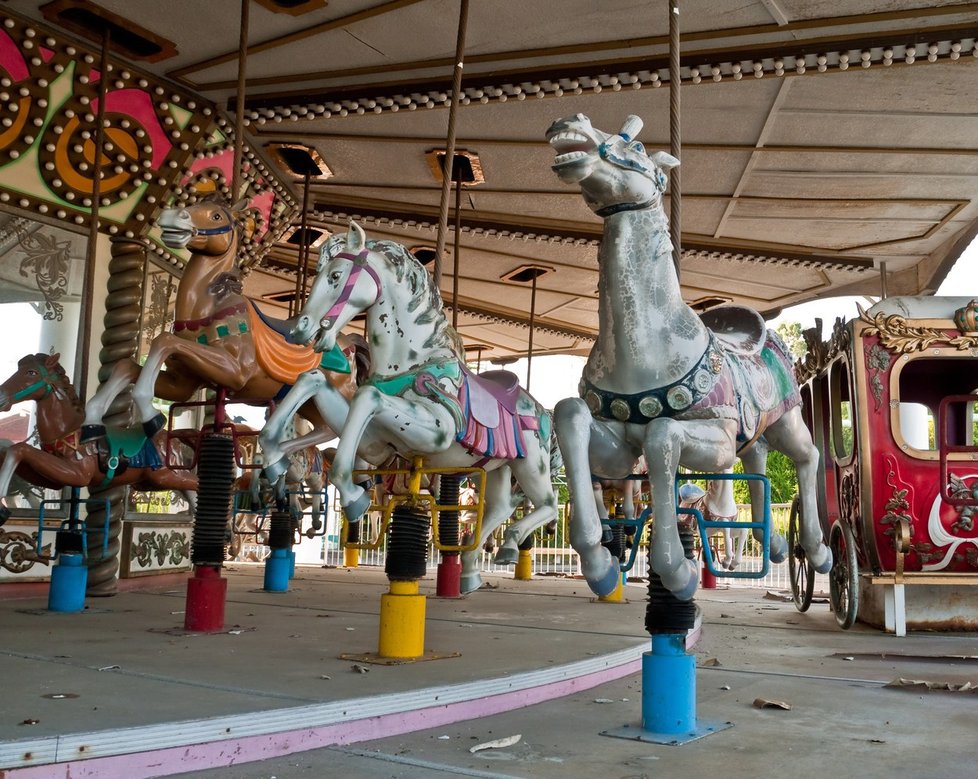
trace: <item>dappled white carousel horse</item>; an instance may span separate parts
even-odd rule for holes
[[[784,344],[755,311],[731,305],[712,310],[701,319],[683,300],[672,256],[668,224],[662,205],[668,170],[680,162],[662,151],[650,156],[634,138],[643,125],[639,117],[629,117],[620,133],[612,135],[593,128],[588,118],[580,114],[555,122],[546,134],[557,155],[552,168],[564,182],[579,185],[586,204],[606,221],[599,253],[599,334],[583,372],[579,397],[562,400],[555,409],[555,422],[572,499],[571,542],[581,555],[583,575],[597,594],[609,594],[619,578],[617,562],[601,544],[602,528],[593,500],[583,498],[591,491],[591,475],[618,479],[630,473],[638,456],[645,453],[652,490],[655,522],[650,549],[651,567],[678,600],[691,599],[699,581],[695,563],[685,558],[677,527],[674,480],[679,465],[701,472],[725,472],[740,455],[746,471],[764,473],[768,445],[787,454],[797,468],[803,507],[801,541],[808,558],[820,573],[831,568],[831,553],[822,540],[815,502],[815,483],[818,454],[801,416],[799,394]],[[771,560],[784,561],[788,545],[782,536],[771,537]],[[762,485],[751,482],[755,516],[761,516]]]
[[[679,508],[697,508],[706,520],[735,520],[738,514],[737,507],[733,493],[733,482],[726,480],[712,480],[707,483],[706,491],[694,483],[686,483],[679,488]],[[748,537],[746,528],[725,528],[715,531],[709,535],[721,534],[724,542],[724,558],[717,563],[724,569],[731,571],[736,570],[742,561]]]
[[[401,245],[387,241],[366,241],[362,228],[352,223],[347,235],[330,238],[321,251],[317,275],[303,310],[293,319],[292,337],[296,342],[311,343],[317,351],[330,350],[342,328],[355,316],[364,311],[371,354],[370,374],[349,403],[316,372],[303,373],[264,426],[260,440],[271,482],[280,476],[291,450],[315,441],[309,435],[287,442],[282,435],[287,420],[310,397],[331,427],[342,432],[328,479],[336,486],[348,521],[358,521],[371,502],[369,493],[352,479],[358,458],[380,467],[395,454],[408,458],[421,454],[429,467],[483,467],[488,471],[480,546],[493,529],[510,516],[523,497],[510,484],[513,476],[534,508],[507,529],[495,562],[516,563],[519,543],[536,528],[557,517],[557,504],[550,473],[560,462],[550,415],[519,386],[515,375],[500,371],[475,376],[466,367],[460,340],[445,318],[441,296],[424,267]],[[480,586],[476,552],[463,555],[462,590],[467,592]]]

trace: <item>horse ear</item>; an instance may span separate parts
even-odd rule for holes
[[[60,358],[60,353],[55,353],[50,355],[46,355],[44,361],[46,369],[52,369],[59,364]]]
[[[665,171],[668,171],[680,165],[680,161],[669,153],[662,151],[658,151],[650,156],[654,164],[661,169]]]
[[[347,251],[360,251],[365,247],[366,239],[365,231],[359,224],[351,219],[347,237]]]

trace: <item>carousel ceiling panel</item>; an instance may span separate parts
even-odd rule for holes
[[[747,0],[721,8],[709,0],[682,0],[682,141],[683,287],[689,301],[722,296],[772,312],[786,304],[839,293],[877,293],[879,262],[901,275],[896,285],[904,295],[934,289],[978,229],[978,2],[926,2],[919,0]],[[650,149],[669,149],[668,18],[666,5],[639,0],[480,0],[470,2],[462,98],[457,117],[457,148],[476,153],[485,182],[462,190],[460,297],[466,338],[494,344],[493,356],[505,358],[526,351],[530,290],[499,279],[520,264],[540,264],[557,269],[540,279],[535,316],[551,328],[534,339],[534,349],[585,350],[596,323],[597,247],[601,224],[573,188],[557,181],[544,131],[556,119],[583,112],[602,130],[615,132],[629,113],[645,120],[639,139]],[[312,185],[308,209],[316,229],[345,230],[351,215],[361,220],[370,237],[395,239],[409,246],[436,246],[441,188],[426,154],[445,145],[459,0],[336,0],[295,17],[251,3],[245,115],[250,146],[282,141],[309,146],[320,154],[333,175]],[[173,79],[233,112],[237,73],[238,3],[163,3],[146,0],[99,0],[100,5],[176,43],[176,57],[138,67]],[[293,283],[299,252],[281,241],[271,253],[276,275],[254,272],[248,284],[281,290]],[[39,19],[42,0],[7,0],[3,9]],[[442,289],[450,297],[453,234],[448,233]],[[286,176],[301,195],[301,180]]]

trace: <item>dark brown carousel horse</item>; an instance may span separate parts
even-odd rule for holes
[[[165,210],[159,219],[164,243],[173,248],[189,248],[193,254],[184,270],[177,294],[173,331],[156,336],[141,370],[135,362],[122,361],[88,404],[86,424],[99,424],[112,399],[134,381],[132,396],[141,422],[150,435],[163,424],[163,417],[152,405],[153,396],[173,401],[188,401],[199,388],[223,388],[229,401],[263,403],[283,396],[301,373],[317,369],[348,399],[356,390],[357,363],[365,357],[366,341],[348,338],[334,351],[325,355],[287,341],[285,323],[266,318],[243,293],[237,250],[242,237],[254,228],[254,221],[243,209],[207,199],[183,208]],[[299,413],[315,427],[311,436],[318,441],[333,437],[314,403],[307,403]]]
[[[165,439],[162,433],[147,440],[140,430],[135,438],[132,431],[110,431],[106,437],[83,442],[80,434],[85,410],[59,361],[59,355],[32,354],[19,359],[17,371],[0,385],[0,411],[7,411],[16,403],[29,400],[36,401],[36,425],[41,448],[36,448],[26,443],[15,443],[0,455],[0,498],[8,497],[12,478],[16,475],[37,486],[55,489],[66,487],[99,487],[111,484],[131,484],[142,490],[160,490],[193,491],[197,489],[197,476],[189,472],[163,468]],[[9,509],[0,505],[0,525],[9,517]]]

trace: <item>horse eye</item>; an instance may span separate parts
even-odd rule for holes
[[[222,219],[222,215],[218,213],[216,213],[210,218],[215,221],[219,221]]]

